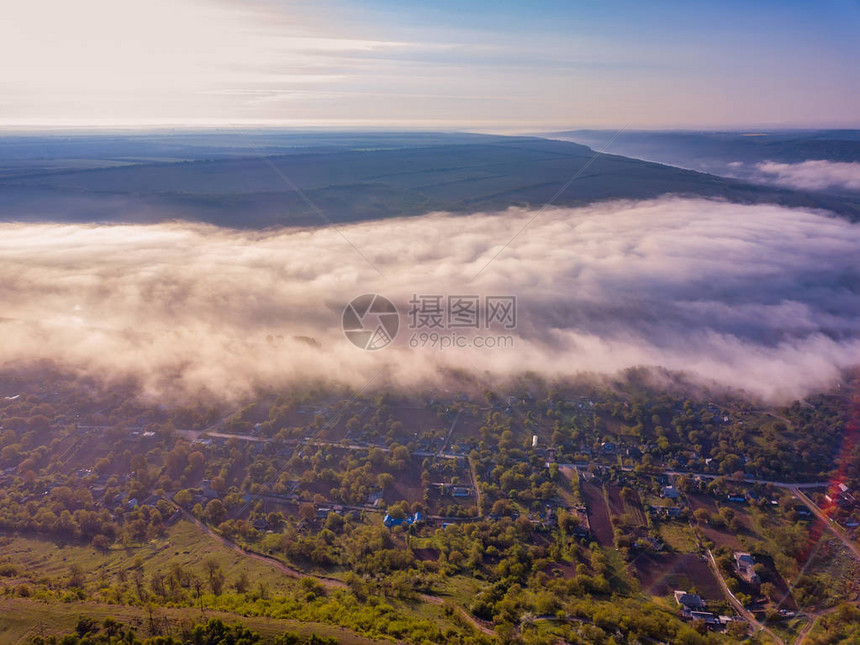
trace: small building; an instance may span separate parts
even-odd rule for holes
[[[402,518],[394,518],[389,514],[387,512],[383,519],[383,523],[386,528],[392,528],[396,526],[402,526],[400,525],[410,526],[416,523],[423,521],[423,514],[419,511],[413,515]]]
[[[252,523],[253,528],[259,531],[264,531],[268,529],[268,523],[265,519],[261,518],[256,518]]]
[[[406,523],[406,518],[394,518],[389,514],[387,512],[383,519],[383,523],[385,527],[390,528],[402,525]]]
[[[677,519],[682,517],[682,509],[678,506],[656,506],[652,505],[648,507],[647,512],[654,517],[664,519]]]
[[[812,518],[812,513],[809,508],[802,504],[794,505],[794,509],[798,516],[802,518]]]
[[[706,611],[697,611],[684,608],[682,610],[683,616],[691,620],[700,620],[709,626],[717,626],[721,624],[720,620],[717,615]]]
[[[665,498],[674,500],[679,498],[680,493],[673,485],[664,486],[661,492],[661,496]]]
[[[760,584],[760,578],[754,569],[755,561],[754,557],[751,554],[742,552],[735,552],[734,557],[736,564],[738,574],[742,579],[751,584]]]
[[[703,599],[696,594],[692,594],[682,590],[674,590],[674,597],[677,604],[691,610],[701,610],[705,609],[706,605]]]

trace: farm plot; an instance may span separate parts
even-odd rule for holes
[[[721,588],[705,558],[699,554],[662,553],[642,552],[635,557],[632,563],[644,593],[654,596],[664,596],[670,594],[675,590],[684,590],[697,593],[708,601],[719,601],[724,599]]]
[[[606,488],[608,501],[611,514],[625,519],[626,523],[631,526],[638,527],[645,527],[647,523],[637,492],[633,490],[626,494],[622,494],[622,488],[612,485],[607,485]]]
[[[608,508],[606,504],[602,486],[581,480],[580,485],[581,494],[588,510],[588,518],[592,533],[600,546],[614,547],[614,533]]]

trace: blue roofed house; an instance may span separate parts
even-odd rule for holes
[[[388,513],[386,513],[383,519],[383,523],[385,527],[390,528],[397,526],[405,525],[408,526],[414,524],[423,520],[423,514],[418,510],[415,514],[402,518],[394,518]]]

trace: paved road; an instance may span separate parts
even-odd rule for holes
[[[780,645],[784,645],[784,641],[776,635],[773,631],[757,620],[755,616],[742,605],[727,586],[714,557],[710,549],[707,550],[710,565],[726,597],[738,613],[740,615],[757,630],[764,631]]]
[[[780,645],[784,645],[782,640],[777,636],[763,624],[758,621],[752,613],[747,610],[737,599],[728,587],[710,549],[706,549],[703,544],[698,528],[691,517],[687,522],[696,539],[699,549],[708,553],[708,561],[713,573],[721,587],[724,595],[742,618],[748,622],[755,630],[763,630],[774,638]],[[684,496],[688,507],[691,505],[685,493]]]
[[[275,441],[270,438],[244,434],[223,433],[214,431],[178,429],[176,433],[192,441],[202,436],[253,442],[260,443],[269,443]],[[309,446],[330,447],[358,451],[366,451],[377,448],[383,452],[391,452],[388,447],[369,444],[344,443],[312,439],[284,441],[281,445],[290,446],[304,445]],[[410,455],[422,457],[438,457],[452,459],[461,458],[465,455],[449,452],[413,451]]]
[[[721,477],[726,477],[730,481],[741,481],[745,483],[753,483],[769,485],[777,487],[786,488],[810,489],[815,488],[829,487],[830,481],[810,482],[801,483],[793,482],[787,482],[746,477],[741,480],[736,480],[728,476],[712,473],[705,473],[688,471],[672,470],[663,470],[656,474],[663,474],[673,476],[696,476],[708,479],[715,479]],[[587,468],[591,462],[573,462],[571,463],[559,463],[559,467],[583,468]],[[627,472],[633,471],[634,467],[625,466],[620,469]],[[595,465],[606,466],[595,461]]]
[[[448,444],[455,428],[456,424],[459,419],[461,414],[461,410],[458,410],[453,420],[449,430],[441,447],[438,452],[438,456],[442,456],[445,448]]]
[[[807,623],[799,632],[795,641],[794,645],[802,645],[809,633],[811,631],[819,617],[836,612],[841,607],[838,605],[828,609],[816,612],[804,612],[808,619]],[[856,602],[851,604],[856,604]]]
[[[479,517],[483,519],[481,512],[481,491],[478,482],[476,472],[472,458],[467,456],[467,462],[469,467],[470,475],[476,498],[476,506],[478,510]]]
[[[736,480],[728,476],[728,481],[741,481],[745,483],[753,483],[769,485],[784,488],[796,488],[807,489],[827,487],[830,485],[830,481],[800,483],[779,481],[746,477],[741,480]],[[685,475],[713,479],[725,476],[711,473],[702,473],[685,471],[667,470],[663,472],[668,475],[677,476]]]
[[[252,442],[265,443],[272,442],[269,438],[250,435],[225,433],[210,431],[177,430],[176,433],[193,440],[205,434],[206,436],[227,439],[235,439]],[[829,481],[797,483],[746,477],[741,480],[735,480],[728,476],[729,481],[741,481],[745,483],[763,484],[783,488],[796,489],[804,489],[825,488],[831,485]],[[337,442],[318,440],[295,441],[286,442],[286,446],[294,443],[310,446],[332,447],[350,450],[364,451],[375,448],[385,452],[390,451],[386,447],[364,444],[346,444]],[[714,479],[726,476],[721,474],[674,470],[662,470],[662,474],[674,476],[695,476],[708,479]],[[425,457],[431,456],[452,459],[462,458],[466,455],[448,452],[442,452],[414,451],[411,455]],[[572,463],[559,463],[559,466],[566,466],[574,468],[587,468],[591,462],[574,462]],[[635,467],[625,466],[620,469],[628,472],[633,471]],[[598,465],[604,466],[608,465],[594,462]],[[450,429],[453,430],[456,418]]]

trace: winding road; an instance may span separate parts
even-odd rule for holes
[[[764,631],[780,645],[784,645],[784,641],[774,632],[762,623],[749,611],[740,602],[731,591],[728,587],[721,573],[714,557],[710,549],[707,549],[709,563],[722,589],[724,594],[738,614],[757,630]]]

